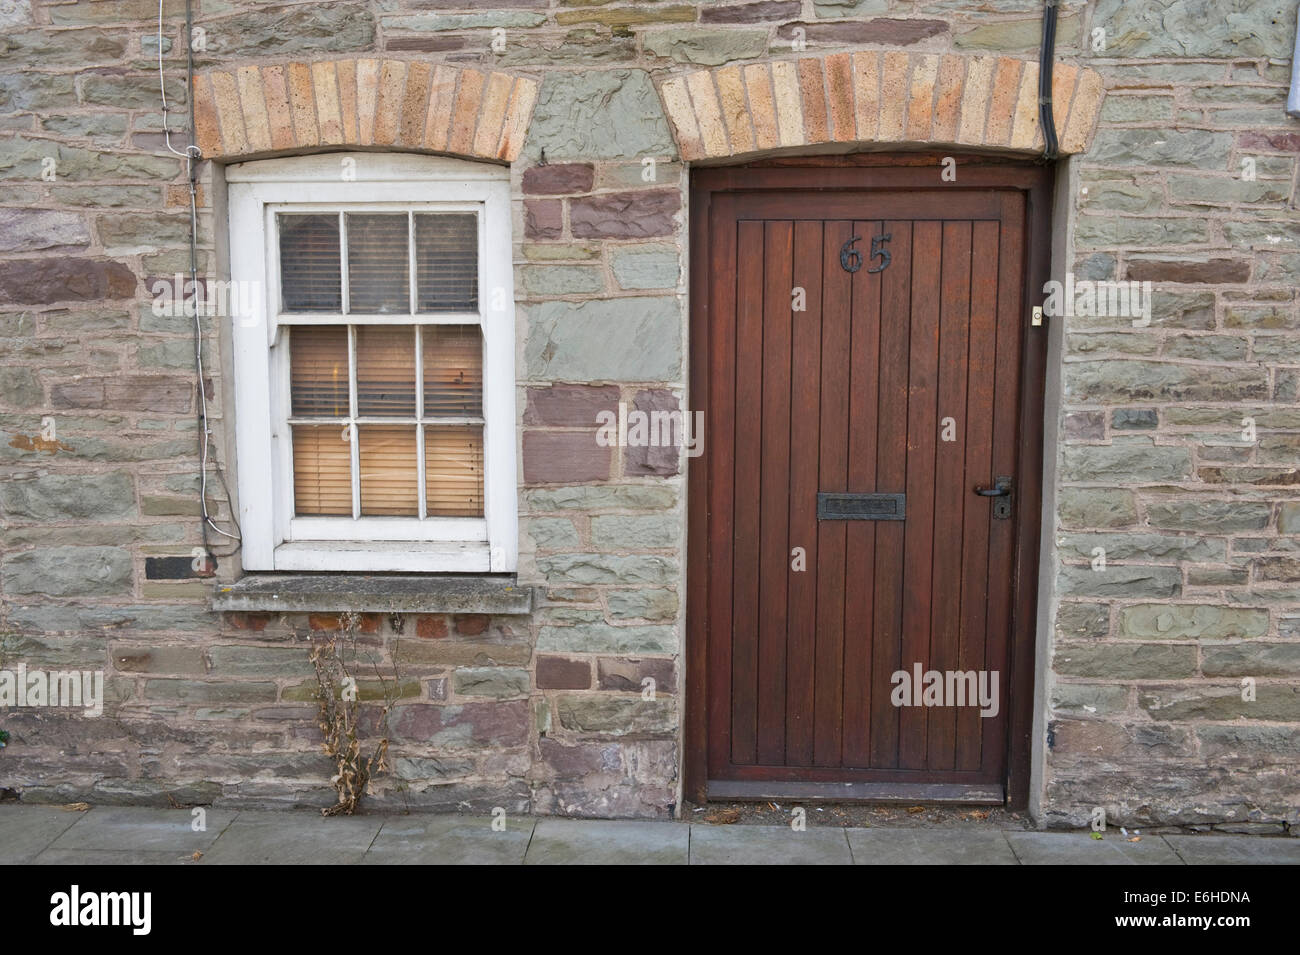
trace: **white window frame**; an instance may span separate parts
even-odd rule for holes
[[[227,165],[231,280],[255,289],[252,314],[232,317],[235,424],[243,567],[248,570],[304,571],[497,573],[517,571],[517,524],[514,305],[509,180],[506,167],[442,157],[370,153],[334,153]],[[288,367],[283,324],[480,324],[483,336],[484,518],[299,518],[294,516],[291,449],[286,423]],[[475,212],[479,219],[479,312],[384,316],[279,315],[279,257],[274,217],[278,211],[375,211],[400,208],[423,212]]]

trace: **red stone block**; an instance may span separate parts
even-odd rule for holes
[[[539,656],[537,660],[536,677],[536,684],[539,689],[588,689],[591,685],[591,668],[589,662],[554,656]]]
[[[556,239],[561,237],[563,232],[563,221],[562,200],[552,199],[537,199],[524,201],[525,227],[525,237],[531,239]]]
[[[527,391],[527,403],[523,419],[524,425],[594,428],[600,424],[596,417],[600,411],[609,411],[617,415],[619,392],[614,386],[601,387],[580,385],[557,384],[550,387],[530,387]]]
[[[526,170],[523,177],[522,185],[524,194],[558,195],[572,193],[585,193],[591,190],[594,179],[594,169],[591,164],[581,163],[567,163],[532,167]]]
[[[485,614],[461,614],[455,616],[454,621],[457,632],[465,636],[475,636],[480,635],[486,631],[490,623],[490,616]]]
[[[525,484],[576,483],[610,480],[612,448],[599,446],[596,441],[596,430],[581,432],[526,431],[523,438],[523,464]]]
[[[447,637],[449,632],[445,615],[422,614],[417,617],[416,626],[416,632],[418,637],[426,639],[439,639]]]

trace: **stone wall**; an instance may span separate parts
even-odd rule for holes
[[[869,52],[879,60],[946,71],[954,56],[1036,61],[1041,9],[1038,0],[781,0],[633,3],[556,0],[386,0],[297,3],[194,0],[201,72],[368,57],[470,68],[541,81],[530,125],[513,168],[519,347],[521,582],[540,588],[531,617],[363,616],[358,641],[402,681],[393,719],[394,772],[379,783],[379,804],[601,815],[667,815],[679,800],[686,457],[664,449],[604,448],[593,441],[597,411],[686,407],[686,168],[699,155],[746,155],[744,147],[679,154],[680,117],[667,118],[658,88],[708,69]],[[1283,114],[1297,0],[1063,2],[1057,57],[1098,73],[1107,92],[1096,137],[1074,166],[1073,270],[1077,279],[1153,281],[1152,323],[1075,316],[1064,320],[1060,405],[1054,576],[1043,804],[1047,824],[1082,824],[1097,805],[1115,821],[1279,825],[1300,815],[1294,768],[1300,748],[1300,499],[1295,492],[1300,435],[1300,227],[1294,207],[1300,128]],[[199,546],[196,401],[190,321],[153,315],[150,281],[188,270],[188,197],[183,160],[165,150],[156,71],[156,0],[11,0],[0,12],[0,338],[0,489],[3,664],[106,670],[109,704],[99,720],[33,710],[0,712],[14,740],[0,755],[0,786],[33,800],[322,804],[333,800],[309,697],[308,640],[338,626],[333,615],[212,614],[212,580],[238,576],[237,554],[196,572],[191,551]],[[163,42],[173,147],[188,142],[182,5],[167,0]],[[225,394],[217,323],[206,324],[207,398],[224,457]],[[199,271],[216,270],[212,165],[202,165]],[[229,502],[210,479],[211,510],[227,517]],[[1256,680],[1255,701],[1242,701],[1242,677]],[[641,698],[644,677],[655,679],[656,699]]]

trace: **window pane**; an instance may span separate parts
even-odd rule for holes
[[[349,413],[347,326],[297,326],[292,329],[290,338],[291,400],[293,415],[307,417],[346,417]]]
[[[473,214],[417,214],[415,218],[417,285],[417,311],[422,312],[461,311],[478,311],[477,279],[478,263],[477,217]]]
[[[363,416],[414,416],[416,408],[415,381],[415,338],[413,326],[370,326],[356,326],[358,415]]]
[[[282,310],[286,312],[341,312],[340,246],[337,214],[277,214],[279,232]]]
[[[371,425],[358,427],[360,464],[361,512],[363,516],[418,516],[418,473],[417,434],[414,426]]]
[[[482,416],[482,338],[479,326],[449,325],[430,325],[423,328],[424,413],[426,417],[451,416]]]
[[[295,511],[298,516],[352,516],[352,505],[350,443],[347,439],[347,431],[343,425],[295,425],[292,429]]]
[[[352,313],[409,314],[408,216],[404,214],[347,214],[349,308]]]
[[[483,476],[484,472],[483,427],[477,426],[428,426],[425,430],[426,490],[426,511],[429,517],[483,517]]]

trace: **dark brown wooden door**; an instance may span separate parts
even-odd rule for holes
[[[787,189],[717,189],[708,204],[707,327],[707,398],[703,495],[708,519],[692,528],[707,554],[707,597],[692,601],[691,613],[706,615],[707,794],[718,797],[827,796],[1003,802],[1007,772],[1018,522],[1022,482],[1040,463],[1021,459],[1027,195],[1020,189],[949,190],[942,188],[809,189],[819,170],[800,183],[784,170]],[[1001,481],[1011,494],[982,497]]]

